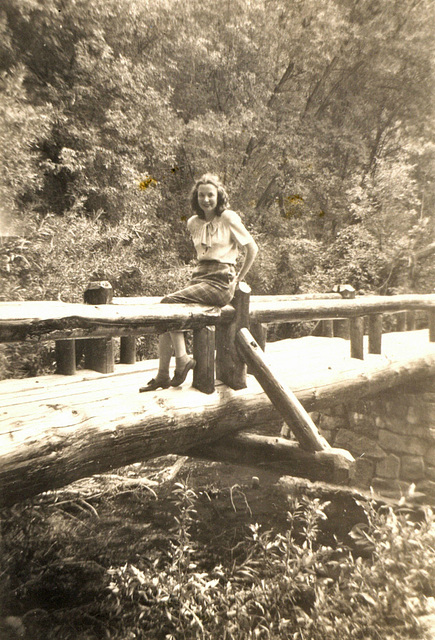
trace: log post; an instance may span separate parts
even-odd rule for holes
[[[319,433],[316,426],[307,412],[291,390],[273,373],[266,362],[259,346],[253,338],[248,329],[243,328],[238,331],[236,338],[238,347],[247,363],[266,394],[285,421],[291,428],[301,447],[309,451],[319,451],[330,450],[330,445]]]
[[[136,340],[134,336],[124,336],[120,338],[120,364],[134,364],[136,361]]]
[[[85,367],[103,373],[110,373],[114,371],[114,361],[113,338],[94,338],[86,340],[85,349]],[[91,305],[111,304],[113,297],[113,289],[109,282],[104,281],[100,282],[91,282],[88,286],[84,293],[84,302]]]
[[[382,338],[382,314],[374,314],[369,316],[368,341],[368,350],[370,354],[381,354]]]
[[[397,320],[397,331],[402,332],[402,331],[406,331],[406,318],[407,314],[405,310],[396,314]]]
[[[364,335],[364,317],[355,317],[350,319],[350,332],[351,354],[351,358],[364,359],[364,347],[363,343]]]
[[[265,351],[267,340],[267,325],[259,322],[254,319],[250,319],[250,331],[256,341],[262,350]]]
[[[321,323],[321,335],[324,337],[334,337],[334,321],[332,320],[322,320]]]
[[[249,327],[249,302],[251,289],[246,283],[240,282],[234,296],[232,303],[236,312],[233,321],[226,325],[218,325],[216,328],[216,377],[232,389],[241,389],[246,387],[247,366],[239,354],[236,345],[236,337],[237,333],[240,329]]]
[[[58,340],[55,342],[56,368],[56,372],[63,375],[74,375],[76,372],[76,348],[75,339],[69,340]]]
[[[430,342],[435,342],[435,309],[431,309],[428,313],[429,321],[429,338]]]
[[[193,357],[196,361],[196,365],[193,371],[193,381],[192,386],[204,393],[210,394],[215,391],[215,327],[207,326],[193,331],[193,346],[192,344]]]
[[[342,338],[349,340],[351,337],[351,332],[350,323],[349,319],[338,319],[333,321],[333,326],[334,336]],[[343,285],[338,285],[333,288],[333,291],[340,294],[343,299],[354,299],[356,295],[356,292],[352,285],[346,284],[341,284]]]
[[[416,311],[414,310],[410,310],[407,312],[406,321],[406,326],[408,331],[414,331],[416,328]]]
[[[350,339],[350,321],[347,319],[338,319],[333,321],[333,325],[334,337],[339,337],[348,340]]]
[[[257,343],[263,351],[265,351],[267,340],[267,325],[259,322],[254,319],[250,319],[250,331]],[[248,375],[253,373],[248,365],[247,370]]]

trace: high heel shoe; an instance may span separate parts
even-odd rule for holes
[[[186,364],[183,369],[179,372],[175,371],[174,375],[169,384],[174,387],[180,386],[185,380],[189,371],[194,369],[196,365],[196,362],[192,357]]]
[[[160,381],[155,379],[154,378],[149,381],[146,386],[140,388],[139,391],[140,393],[143,392],[153,391],[159,388],[165,389],[169,388],[171,384],[171,379],[170,381],[169,376],[167,379],[161,380]]]

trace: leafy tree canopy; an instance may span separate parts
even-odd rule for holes
[[[121,236],[137,224],[155,229],[153,239],[143,236],[141,242],[156,242],[160,258],[152,264],[157,269],[178,255],[187,263],[193,255],[184,230],[188,191],[194,178],[205,170],[218,173],[229,188],[232,206],[241,212],[262,246],[263,255],[252,274],[259,291],[293,291],[327,287],[343,279],[363,288],[387,291],[411,286],[417,290],[432,290],[435,276],[428,267],[403,279],[405,261],[434,240],[435,216],[433,102],[434,6],[432,0],[262,0],[234,0],[224,3],[200,0],[4,0],[0,12],[1,122],[2,171],[0,188],[4,218],[55,214],[71,225],[71,217],[85,216],[89,224],[118,226]],[[105,262],[104,274],[118,283],[119,276]]]

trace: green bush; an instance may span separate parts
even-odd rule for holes
[[[156,560],[153,566],[141,569],[130,564],[111,569],[110,595],[106,604],[109,616],[118,630],[113,638],[197,639],[236,640],[266,639],[319,640],[379,639],[388,636],[397,640],[424,637],[418,618],[425,610],[426,597],[435,592],[435,524],[433,512],[426,508],[423,520],[416,522],[406,512],[376,511],[373,504],[362,504],[368,521],[351,532],[360,554],[341,545],[323,545],[319,537],[319,522],[326,518],[325,505],[318,499],[303,498],[290,504],[287,533],[261,532],[259,525],[251,525],[249,536],[237,553],[238,560],[229,566],[218,565],[208,571],[199,565],[200,548],[192,541],[191,530],[195,521],[195,493],[186,485],[179,483],[175,491],[179,511],[169,555]]]

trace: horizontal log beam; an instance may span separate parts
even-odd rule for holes
[[[58,301],[30,301],[0,302],[0,342],[22,341],[33,338],[50,340],[120,336],[137,336],[179,329],[193,329],[217,324],[221,321],[230,322],[234,315],[234,308],[229,305],[222,310],[215,307],[206,307],[202,305],[160,304],[161,297],[144,297],[113,298],[111,306],[103,308],[99,305],[88,306],[80,303],[65,303]],[[273,296],[277,302],[285,303],[309,299],[341,299],[340,294],[330,293],[328,294],[305,294],[290,296]],[[252,301],[264,304],[271,296],[253,296]]]
[[[164,332],[170,330],[184,330],[229,323],[233,319],[235,312],[233,307],[228,305],[222,309],[202,305],[160,304],[153,298],[151,303],[127,304],[90,305],[50,301],[0,302],[0,342],[11,342],[32,339],[50,340],[144,335]],[[409,309],[430,311],[435,308],[435,294],[401,296],[369,296],[353,299],[283,299],[276,296],[252,298],[250,306],[250,317],[260,323],[272,323],[344,318],[349,318],[377,313],[392,313]]]
[[[290,294],[286,295],[282,294],[274,295],[250,295],[250,303],[268,302],[273,298],[274,301],[281,302],[289,302],[305,300],[324,300],[328,299],[335,300],[341,300],[342,298],[341,294],[332,292],[330,293],[318,293]],[[112,303],[118,305],[143,304],[159,303],[162,297],[150,297],[140,296],[138,297],[114,297]]]
[[[12,342],[35,338],[47,340],[82,338],[93,338],[119,336],[130,336],[160,333],[172,330],[194,329],[209,325],[215,325],[222,315],[221,309],[202,305],[166,304],[155,303],[139,305],[95,305],[49,302],[22,302],[20,303],[0,303],[0,342]],[[228,306],[224,314],[228,322],[234,314],[234,308]]]
[[[253,467],[269,468],[278,473],[306,478],[312,481],[322,481],[340,484],[349,484],[355,460],[346,450],[330,448],[326,451],[309,452],[301,448],[297,442],[281,438],[243,432],[209,444],[201,445],[188,450],[187,454],[193,457]]]
[[[366,296],[354,299],[332,300],[309,300],[297,301],[292,303],[279,301],[274,301],[272,295],[270,301],[251,303],[251,317],[261,323],[284,322],[330,319],[343,319],[379,313],[392,313],[409,310],[421,310],[428,311],[435,306],[435,295],[431,294],[422,295]]]
[[[20,380],[7,380],[0,382],[0,506],[5,506],[45,491],[63,486],[77,479],[169,453],[187,452],[193,448],[248,429],[268,434],[279,432],[283,420],[253,376],[247,376],[247,388],[235,391],[218,382],[215,393],[206,395],[186,385],[179,389],[160,390],[156,393],[138,394],[139,387],[154,375],[156,364],[145,361],[131,365],[118,365],[115,373],[104,376],[87,370],[72,376],[49,376]],[[403,353],[402,333],[385,336],[397,342],[400,350],[398,358],[373,356],[365,361],[352,361],[343,368],[343,340],[331,338],[311,338],[271,343],[268,356],[277,368],[293,359],[299,362],[298,343],[306,358],[311,347],[312,355],[303,376],[300,368],[288,367],[281,375],[307,411],[321,410],[335,404],[356,400],[408,382],[416,382],[435,376],[435,348],[427,341],[426,332],[415,332],[414,339],[406,353],[414,353],[412,357]],[[389,340],[385,340],[388,349],[392,349]]]

